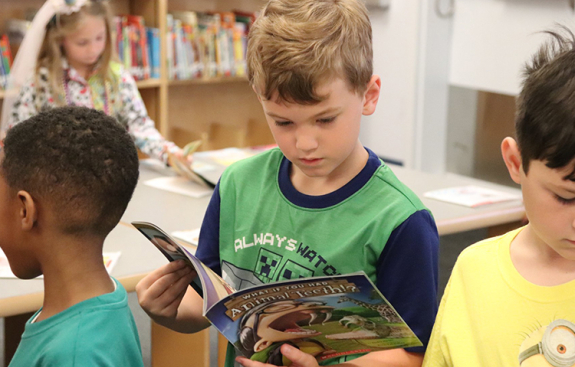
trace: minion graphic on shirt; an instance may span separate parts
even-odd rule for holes
[[[575,325],[570,321],[562,319],[558,319],[546,326],[544,326],[530,334],[520,346],[519,359],[519,367],[545,367],[549,366],[556,367],[575,367]]]

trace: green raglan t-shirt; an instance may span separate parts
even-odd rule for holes
[[[362,187],[335,205],[324,207],[314,207],[317,198],[298,193],[305,205],[299,205],[287,199],[279,179],[280,166],[284,157],[281,151],[277,148],[236,163],[225,171],[219,183],[220,207],[219,250],[223,278],[235,288],[240,289],[259,284],[298,278],[351,273],[363,270],[372,281],[376,284],[376,269],[379,258],[392,232],[415,212],[426,209],[414,193],[399,181],[387,165],[382,164]],[[234,349],[229,347],[226,366],[233,366]],[[340,361],[333,359],[321,364],[333,364]],[[328,195],[341,195],[345,188]]]

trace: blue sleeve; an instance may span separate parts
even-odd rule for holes
[[[438,261],[439,239],[435,223],[429,212],[424,209],[413,214],[393,231],[379,258],[377,266],[377,286],[387,299],[422,342],[424,347],[405,348],[408,352],[424,353],[428,343],[438,308],[437,298],[438,280]]]
[[[199,242],[196,252],[196,256],[207,266],[215,272],[216,274],[221,275],[221,270],[219,250],[219,238],[220,216],[220,206],[219,181],[215,188],[204,217],[200,231]]]

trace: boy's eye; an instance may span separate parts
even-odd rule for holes
[[[575,197],[573,198],[565,198],[555,194],[555,197],[559,203],[566,205],[571,204],[575,204]]]
[[[286,126],[292,123],[291,122],[291,121],[275,121],[276,125],[279,126]]]
[[[335,115],[334,117],[324,118],[316,120],[321,123],[328,123],[332,122],[336,119]]]

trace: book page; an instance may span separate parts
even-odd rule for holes
[[[477,186],[470,185],[468,186],[453,187],[431,191],[424,193],[424,197],[465,206],[470,207],[477,207],[490,204],[514,200],[521,200],[521,196],[517,194],[513,194]]]
[[[194,268],[198,275],[190,284],[203,299],[204,305],[204,312],[210,308],[220,300],[236,291],[220,277],[185,248],[179,244],[158,227],[151,223],[143,222],[132,222],[132,225],[154,244],[169,261],[182,260]]]

